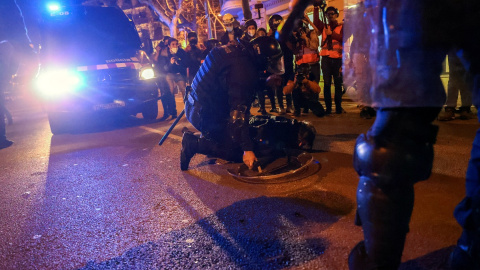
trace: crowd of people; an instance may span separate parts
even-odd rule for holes
[[[287,41],[281,41],[280,45],[283,54],[284,74],[272,74],[264,70],[260,70],[258,76],[258,85],[253,106],[258,108],[258,112],[262,115],[284,115],[289,114],[293,117],[299,117],[310,112],[319,117],[332,114],[332,103],[331,84],[334,83],[334,113],[341,114],[345,112],[342,107],[343,84],[341,75],[343,43],[343,26],[338,20],[339,13],[337,8],[329,7],[323,12],[316,5],[312,22],[307,15],[296,23],[295,29]],[[157,46],[152,58],[155,64],[158,76],[158,83],[162,97],[162,103],[164,107],[164,114],[161,120],[177,117],[174,95],[179,92],[183,96],[186,85],[191,83],[201,64],[211,49],[220,45],[233,45],[241,41],[250,42],[256,38],[264,36],[278,37],[278,27],[284,23],[284,18],[277,14],[271,15],[268,21],[268,31],[264,28],[259,28],[255,19],[250,19],[240,23],[232,15],[227,13],[223,16],[224,34],[218,39],[211,39],[200,43],[196,32],[187,33],[186,48],[180,48],[178,40],[167,36]],[[321,70],[323,74],[323,92],[324,106],[321,102]],[[270,111],[266,110],[266,96],[270,102]],[[321,17],[326,17],[327,22],[322,21]]]

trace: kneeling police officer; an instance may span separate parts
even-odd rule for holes
[[[188,121],[203,134],[199,137],[190,132],[185,132],[182,139],[181,160],[181,170],[187,170],[192,157],[197,153],[213,156],[235,162],[244,162],[250,169],[257,158],[254,152],[254,143],[250,134],[249,127],[250,107],[253,101],[257,89],[258,77],[259,72],[265,70],[273,74],[283,74],[283,55],[279,44],[273,37],[258,37],[249,43],[241,40],[236,43],[214,48],[207,56],[192,82],[192,91],[186,99],[185,110]]]

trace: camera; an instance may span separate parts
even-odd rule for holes
[[[313,6],[317,7],[315,6],[317,6],[321,8],[322,9],[324,9],[327,5],[326,0],[314,0],[313,2]]]
[[[302,71],[298,71],[295,76],[296,76],[296,82],[297,86],[302,84],[304,79],[305,79],[305,75]]]

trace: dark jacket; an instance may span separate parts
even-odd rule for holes
[[[193,80],[192,85],[192,91],[187,100],[185,110],[187,119],[200,131],[218,136],[227,136],[226,132],[230,129],[234,129],[235,139],[245,151],[253,151],[253,144],[249,135],[248,125],[248,121],[250,106],[253,101],[258,81],[258,71],[253,55],[241,44],[236,45],[230,45],[214,48],[207,56]],[[229,120],[231,112],[240,107],[245,108],[246,112],[245,122],[243,125],[238,123],[232,125]]]
[[[176,74],[178,73],[184,76],[186,76],[186,70],[189,63],[189,57],[183,49],[179,48],[176,54],[173,54],[169,51],[167,56],[165,69],[167,73],[172,73]],[[175,56],[176,62],[172,64],[170,61],[170,59]]]

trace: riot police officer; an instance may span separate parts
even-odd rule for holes
[[[273,74],[283,74],[282,51],[277,41],[271,37],[260,37],[249,43],[238,39],[238,42],[215,48],[209,53],[192,83],[192,91],[188,96],[185,106],[186,117],[196,129],[202,132],[202,137],[198,137],[189,132],[184,133],[182,142],[181,157],[181,169],[186,171],[192,157],[197,153],[215,156],[226,160],[239,162],[243,160],[247,166],[252,167],[257,158],[254,152],[254,146],[249,131],[248,121],[250,113],[250,108],[257,89],[258,75],[260,70],[267,70]]]
[[[356,245],[349,256],[349,269],[397,269],[400,263],[414,203],[414,184],[430,177],[433,161],[433,148],[439,128],[433,124],[445,101],[445,93],[440,77],[443,61],[449,49],[455,49],[474,78],[474,106],[480,106],[480,36],[472,34],[480,28],[480,1],[460,0],[454,1],[404,0],[400,1],[386,0],[382,1],[364,1],[365,11],[369,29],[368,35],[353,34],[358,41],[369,45],[370,63],[373,72],[372,85],[364,99],[359,101],[366,105],[378,108],[376,121],[368,132],[359,136],[356,143],[354,155],[354,166],[360,177],[357,192],[357,214],[356,224],[363,227],[364,240]],[[466,197],[456,207],[454,215],[463,231],[451,256],[450,263],[453,269],[480,269],[480,130],[474,140],[466,175]],[[285,38],[293,27],[295,18],[299,18],[311,1],[297,0],[280,38]],[[445,20],[452,14],[460,14],[453,20]],[[345,20],[356,25],[363,22]]]

